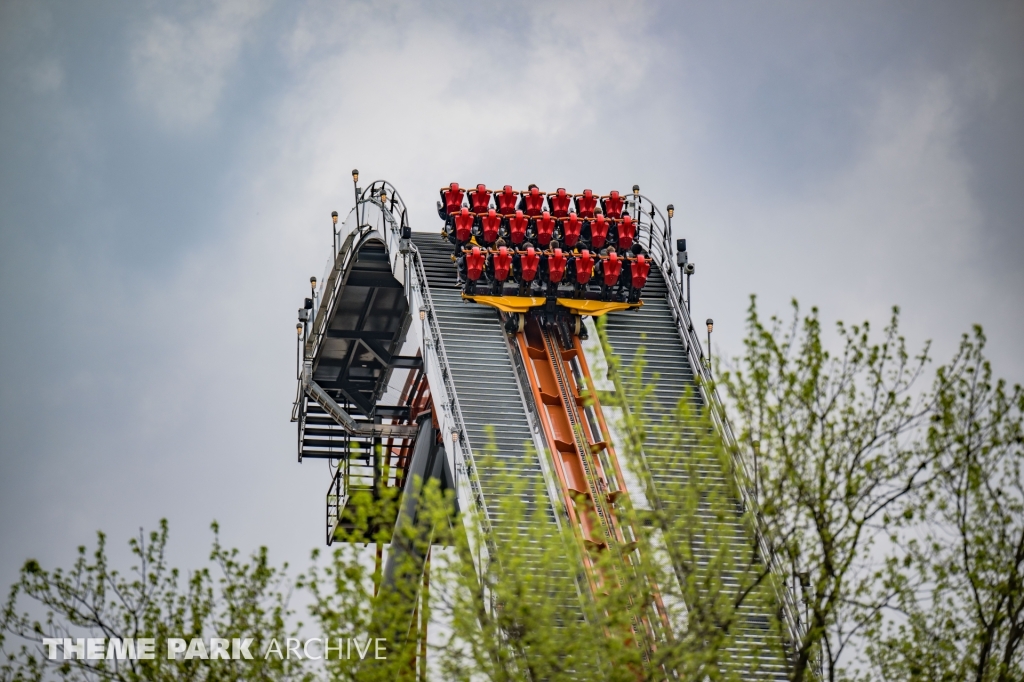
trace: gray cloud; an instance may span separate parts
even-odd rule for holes
[[[747,294],[758,291],[768,311],[784,311],[790,295],[821,306],[827,318],[883,320],[890,304],[902,303],[911,341],[935,338],[944,354],[974,320],[986,324],[999,370],[1021,380],[1022,217],[1022,14],[1017,4],[885,4],[828,7],[807,3],[481,3],[467,9],[463,3],[313,2],[191,7],[2,5],[0,13],[0,278],[0,516],[3,520],[0,577],[7,581],[27,554],[55,561],[101,526],[117,539],[168,514],[182,563],[204,556],[209,519],[221,519],[229,542],[270,544],[278,557],[301,563],[308,548],[321,543],[326,467],[294,464],[294,429],[287,419],[293,385],[294,313],[310,275],[320,276],[329,243],[329,212],[351,206],[350,168],[394,181],[412,207],[415,229],[438,229],[433,207],[439,185],[450,182],[606,188],[639,185],[658,202],[677,205],[677,226],[698,265],[695,315],[715,317],[719,350],[738,352]]]

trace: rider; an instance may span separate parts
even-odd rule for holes
[[[485,266],[485,254],[479,246],[473,246],[471,250],[467,253],[465,257],[467,280],[466,293],[472,295],[475,293],[476,285],[483,275]]]
[[[568,194],[564,188],[558,188],[555,193],[547,195],[551,214],[557,218],[563,218],[568,216],[570,209],[570,204],[572,197]]]
[[[529,224],[528,218],[524,215],[522,210],[516,210],[513,216],[508,217],[506,220],[508,224],[510,240],[513,247],[517,247],[524,242]]]
[[[502,191],[493,195],[498,213],[504,216],[509,216],[515,213],[516,209],[516,204],[519,199],[519,194],[513,190],[511,185],[505,185]]]
[[[438,214],[445,222],[444,227],[442,229],[442,235],[454,243],[455,241],[453,233],[454,229],[454,216],[458,213],[463,201],[465,191],[460,189],[458,183],[454,182],[447,187],[440,190],[441,201],[437,202],[437,208]]]
[[[486,213],[489,207],[490,203],[491,192],[486,187],[483,183],[476,185],[476,188],[468,193],[468,197],[470,204],[470,210],[475,213]]]
[[[532,217],[540,216],[544,208],[545,195],[541,193],[536,184],[530,184],[527,192],[522,195],[518,208],[524,211],[527,216]]]
[[[473,235],[473,229],[475,225],[475,215],[469,212],[468,208],[462,207],[454,217],[454,230],[452,234],[456,245],[456,249],[461,251],[464,246],[469,243]]]
[[[636,238],[636,224],[627,212],[622,218],[617,227],[617,240],[618,248],[624,252],[630,249]]]
[[[495,242],[496,252],[490,255],[488,260],[489,270],[492,281],[492,294],[501,296],[503,293],[503,285],[509,278],[512,262],[512,256],[508,249],[504,240],[500,238]]]
[[[518,274],[519,284],[519,296],[529,295],[534,281],[536,280],[540,264],[540,254],[537,252],[532,243],[527,242],[524,249],[517,254],[519,263]]]
[[[576,211],[580,218],[586,219],[593,218],[595,214],[595,209],[597,205],[598,198],[594,196],[592,190],[587,189],[581,194],[574,195],[576,203]]]
[[[575,212],[571,212],[568,216],[559,222],[560,238],[568,248],[575,247],[580,238],[582,224]]]
[[[502,219],[497,214],[495,209],[487,209],[486,214],[479,218],[481,226],[482,239],[485,246],[489,246],[494,243],[498,238]]]
[[[550,243],[553,237],[555,224],[555,220],[551,216],[550,212],[545,210],[542,215],[534,220],[535,232],[538,245],[543,248],[547,247]]]
[[[617,284],[622,273],[622,267],[623,261],[618,255],[614,247],[607,248],[607,257],[602,259],[600,268],[602,300],[610,300],[612,287]]]
[[[642,290],[646,283],[650,272],[651,262],[649,258],[644,255],[641,248],[636,254],[636,260],[631,264],[630,275],[630,285],[629,302],[634,303],[639,301]]]
[[[601,249],[605,247],[608,231],[608,222],[600,209],[597,209],[595,216],[589,223],[589,238],[591,249]]]
[[[563,281],[566,272],[567,259],[560,246],[559,242],[551,241],[551,251],[547,254],[545,259],[546,265],[546,277],[548,284],[547,296],[557,296],[559,284]]]
[[[573,298],[580,298],[585,291],[593,275],[595,262],[593,256],[589,250],[585,248],[577,255],[575,253],[572,259],[572,271],[574,276],[573,287]]]

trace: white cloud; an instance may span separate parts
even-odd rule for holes
[[[1006,344],[1024,332],[1024,323],[1012,312],[1019,292],[1000,283],[1000,274],[988,267],[984,230],[985,213],[973,190],[973,168],[961,150],[962,112],[953,83],[946,77],[919,71],[911,77],[887,78],[864,103],[866,122],[864,135],[848,165],[824,177],[803,195],[748,196],[730,205],[719,195],[704,198],[694,222],[701,225],[703,270],[696,299],[701,318],[710,312],[729,334],[720,338],[727,354],[737,353],[743,317],[742,305],[747,293],[758,292],[763,312],[786,312],[786,302],[794,295],[806,306],[820,304],[826,320],[885,322],[891,305],[901,305],[904,331],[913,347],[933,338],[937,360],[946,361],[962,333],[978,321],[993,333],[993,348],[1003,373],[1018,377],[1023,369]]]
[[[411,194],[406,201],[429,210],[438,176],[451,174],[466,183],[466,172],[491,171],[491,182],[538,169],[540,157],[582,135],[609,102],[633,92],[649,61],[650,47],[632,37],[644,26],[645,14],[640,8],[619,3],[577,5],[554,3],[505,10],[526,26],[522,32],[503,31],[500,24],[473,26],[412,6],[325,15],[305,14],[284,46],[300,79],[282,101],[278,122],[280,148],[265,152],[278,157],[267,164],[274,179],[284,170],[307,177],[309,186],[325,190],[346,176],[351,166],[372,161]],[[595,137],[580,140],[580,148],[607,143]]]
[[[232,68],[238,59],[250,27],[267,9],[266,1],[246,0],[222,0],[208,4],[183,5],[181,17],[154,15],[134,37],[131,53],[136,98],[167,128],[180,131],[190,130],[209,121],[216,111]]]

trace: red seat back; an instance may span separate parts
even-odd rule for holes
[[[486,188],[485,184],[477,184],[475,191],[470,191],[468,195],[470,203],[470,211],[477,213],[486,213],[489,207],[491,193]]]
[[[635,239],[636,233],[636,223],[632,220],[631,216],[627,214],[622,219],[618,227],[618,245],[619,249],[624,251],[629,249],[632,245]]]
[[[498,248],[498,252],[493,257],[493,263],[495,278],[499,281],[506,281],[511,267],[512,259],[507,247],[503,246]]]
[[[631,265],[632,286],[637,289],[641,289],[645,286],[650,270],[650,262],[642,254],[637,256],[636,261]]]
[[[605,215],[609,218],[617,218],[621,217],[623,206],[623,200],[620,196],[618,191],[611,191],[608,197],[605,198],[602,202]]]
[[[525,211],[526,215],[533,217],[539,216],[543,210],[544,200],[544,195],[540,193],[539,189],[535,187],[530,190],[528,194],[524,195]]]
[[[572,212],[567,218],[562,221],[563,240],[566,246],[570,247],[575,246],[579,239],[582,224],[575,212]]]
[[[511,215],[515,213],[516,209],[516,204],[519,198],[519,194],[513,190],[510,185],[505,185],[503,189],[500,193],[495,193],[494,196],[497,212],[502,215]]]
[[[489,245],[496,241],[498,237],[498,233],[501,221],[501,217],[499,217],[494,209],[489,209],[486,215],[482,217],[483,237],[485,242]]]
[[[465,192],[459,188],[458,183],[452,182],[448,190],[442,190],[442,199],[444,203],[446,213],[450,215],[458,213],[462,203]]]
[[[587,284],[590,280],[593,274],[594,260],[589,250],[584,249],[580,255],[576,258],[576,278],[578,283],[583,284]]]
[[[597,215],[595,219],[591,223],[591,241],[592,245],[595,249],[599,249],[603,247],[607,237],[608,227],[608,223],[603,215]]]
[[[521,210],[516,210],[514,216],[509,219],[510,233],[512,244],[516,245],[521,244],[524,240],[528,224],[528,220]]]
[[[555,283],[561,282],[565,272],[566,263],[566,259],[560,248],[556,248],[551,255],[548,256],[548,270],[550,282]]]
[[[536,220],[537,234],[537,240],[540,246],[547,246],[551,241],[555,224],[555,220],[553,219],[548,211],[544,211],[541,217]]]
[[[570,204],[572,197],[568,194],[564,188],[559,188],[554,195],[548,195],[549,204],[552,215],[559,218],[566,217],[569,212]]]
[[[603,275],[604,283],[609,286],[614,285],[618,280],[621,274],[622,266],[622,261],[616,253],[611,253],[603,262]]]
[[[484,255],[481,251],[480,247],[474,246],[471,252],[467,254],[466,258],[467,274],[468,279],[474,281],[478,280],[482,274],[484,266]]]
[[[576,195],[576,201],[577,212],[580,218],[592,218],[594,217],[598,199],[593,194],[592,190],[586,189],[582,195]]]
[[[469,212],[468,208],[463,207],[459,213],[455,216],[456,237],[458,241],[465,242],[470,240],[471,236],[471,232],[475,216]]]
[[[532,281],[535,279],[539,265],[540,257],[535,251],[533,247],[528,247],[526,253],[521,256],[522,277],[524,281]]]

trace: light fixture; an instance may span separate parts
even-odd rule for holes
[[[359,173],[358,169],[354,169],[353,168],[352,173],[353,182],[356,183],[358,182],[359,174]]]
[[[632,188],[632,189],[634,196],[638,196],[639,194],[639,185],[634,184]]]
[[[667,207],[667,214],[669,218],[672,218],[674,214],[674,205],[670,204]]]
[[[315,290],[317,282],[317,280],[315,276],[311,276],[310,278],[310,282],[311,288]]]
[[[336,225],[338,221],[338,212],[336,211],[332,211],[331,215],[333,223],[334,224]]]
[[[303,326],[301,323],[297,323],[296,326],[297,335],[302,336]]]
[[[708,333],[707,350],[708,351],[707,356],[706,364],[709,374],[712,366],[711,345],[711,335],[713,328],[713,321],[710,317],[706,321],[707,329]]]
[[[385,190],[381,190],[380,195],[380,199],[382,206],[385,202],[386,204],[387,198]]]
[[[426,314],[425,310],[421,309],[420,311],[419,309],[419,318],[421,321],[425,320]]]
[[[456,430],[452,430],[451,435],[452,440],[453,444],[458,443],[459,439],[459,432]]]

